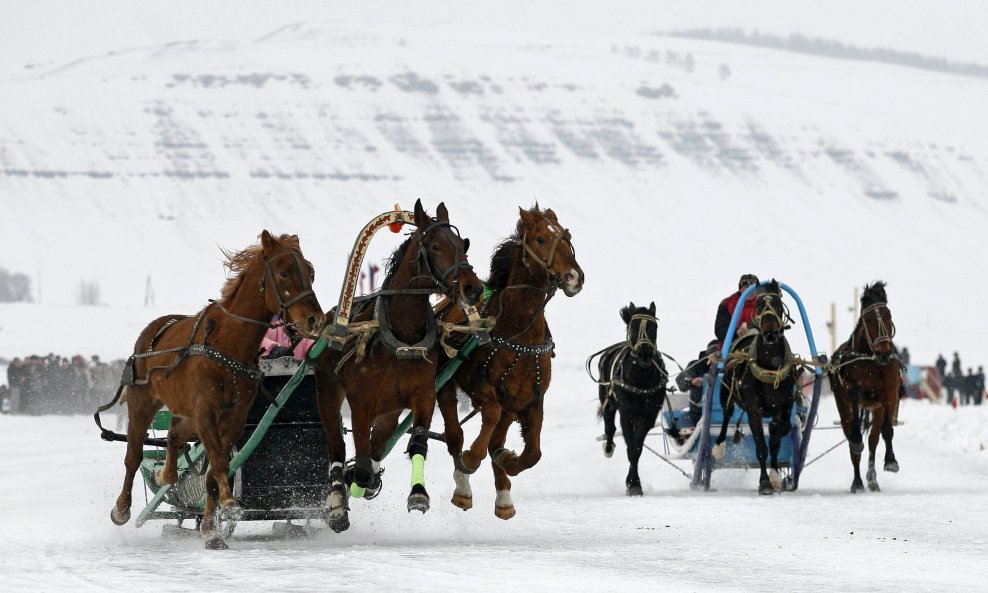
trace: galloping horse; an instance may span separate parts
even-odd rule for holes
[[[754,440],[757,458],[760,465],[759,494],[770,495],[783,489],[779,472],[778,457],[781,439],[789,434],[792,427],[790,417],[794,401],[797,369],[794,358],[784,334],[786,315],[778,282],[773,280],[757,288],[753,325],[758,329],[757,335],[740,338],[732,348],[732,357],[739,356],[725,367],[724,389],[720,392],[723,411],[722,425],[713,450],[714,459],[722,459],[726,449],[726,436],[735,403],[747,412],[751,434]],[[762,419],[770,416],[768,446],[765,441]],[[771,457],[771,472],[766,472],[766,460]]]
[[[435,380],[439,356],[437,352],[437,324],[429,300],[431,294],[441,292],[455,301],[473,305],[484,289],[465,256],[470,242],[461,238],[450,223],[445,205],[439,204],[436,218],[429,217],[418,200],[414,209],[416,230],[398,247],[389,260],[381,290],[358,301],[354,314],[355,325],[375,319],[378,325],[375,332],[362,336],[352,335],[341,353],[326,348],[314,363],[318,408],[326,432],[330,465],[329,524],[337,533],[349,528],[346,483],[350,483],[350,494],[367,499],[374,498],[381,488],[381,461],[385,454],[388,439],[395,432],[401,411],[409,408],[413,414],[413,426],[408,451],[413,463],[411,492],[407,501],[408,510],[428,511],[429,497],[424,485],[424,463],[427,452],[427,436],[436,402]],[[345,474],[346,451],[341,428],[341,408],[344,398],[350,405],[356,464]]]
[[[168,315],[151,322],[141,333],[123,374],[121,403],[127,401],[129,419],[123,488],[110,515],[113,523],[121,525],[129,521],[133,480],[140,463],[147,430],[156,412],[165,404],[173,414],[168,434],[164,468],[155,476],[159,484],[176,483],[178,450],[195,434],[202,442],[210,465],[206,477],[207,498],[200,530],[208,548],[219,549],[228,547],[214,527],[218,502],[220,518],[238,518],[242,511],[231,493],[228,476],[231,447],[243,431],[246,414],[256,396],[262,376],[255,365],[261,341],[275,313],[306,335],[317,336],[325,317],[312,290],[312,268],[302,255],[297,235],[274,237],[266,229],[260,236],[260,243],[235,253],[225,253],[231,275],[222,289],[221,297],[194,316]]]
[[[535,465],[541,457],[540,440],[543,417],[543,397],[551,379],[551,359],[554,346],[544,314],[545,306],[559,287],[570,298],[581,291],[585,275],[576,260],[569,231],[561,227],[552,209],[542,211],[536,206],[529,210],[519,209],[520,215],[515,232],[496,248],[491,260],[491,273],[486,285],[491,295],[483,301],[482,313],[497,318],[490,343],[476,348],[439,393],[439,407],[444,419],[446,444],[455,464],[453,504],[465,510],[472,508],[472,494],[469,479],[490,451],[496,487],[495,515],[507,521],[516,513],[510,494],[510,478]],[[479,410],[482,424],[478,435],[467,451],[463,451],[464,437],[457,416],[457,387],[469,396],[475,409]],[[521,456],[504,448],[508,428],[517,419],[525,445]],[[462,322],[463,312],[448,310],[442,316],[446,322]]]
[[[833,355],[829,377],[841,419],[842,428],[848,441],[854,473],[851,492],[856,493],[864,489],[860,474],[860,458],[864,447],[861,427],[863,410],[871,410],[872,426],[869,439],[869,466],[866,477],[870,491],[880,491],[875,466],[875,457],[880,433],[885,442],[884,470],[898,473],[899,467],[893,451],[893,421],[899,401],[901,385],[901,362],[892,341],[896,332],[888,305],[884,282],[877,282],[866,287],[860,300],[861,312],[850,339],[839,346]]]
[[[657,330],[656,308],[653,301],[648,308],[635,306],[633,302],[619,312],[627,328],[626,342],[616,344],[604,350],[598,363],[600,407],[597,414],[605,421],[604,455],[611,458],[614,450],[615,415],[620,410],[622,431],[627,448],[627,455],[630,466],[626,479],[626,495],[640,497],[643,493],[637,467],[647,434],[653,427],[665,399],[668,376],[662,357],[656,346]],[[593,356],[587,362],[588,368]]]

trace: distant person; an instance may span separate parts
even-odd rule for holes
[[[976,377],[972,368],[968,367],[967,374],[963,377],[963,381],[961,389],[961,399],[960,403],[963,405],[971,405],[976,387]]]
[[[978,366],[977,373],[975,374],[974,391],[974,405],[982,405],[985,392],[985,375],[983,370],[983,366]]]
[[[939,397],[943,397],[945,390],[949,395],[949,391],[947,388],[948,379],[946,372],[947,363],[941,352],[935,362],[935,368],[937,369],[938,377],[941,387],[941,393],[937,394]],[[951,403],[948,399],[947,404]]]
[[[727,332],[733,315],[739,303],[742,292],[749,286],[759,284],[759,279],[754,274],[744,274],[739,278],[738,290],[721,301],[716,316],[714,332],[721,345],[725,341]],[[748,325],[752,324],[755,308],[754,292],[748,296],[742,306],[742,310],[737,326],[735,338],[741,338],[756,330]]]
[[[909,367],[910,361],[910,353],[907,347],[903,347],[899,353],[902,364]]]
[[[960,395],[964,388],[964,375],[959,358],[958,352],[953,352],[953,359],[951,365],[951,370],[949,376],[945,382],[948,392],[947,404],[952,404],[955,397]]]

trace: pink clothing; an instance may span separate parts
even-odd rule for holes
[[[275,346],[282,346],[287,348],[291,346],[291,340],[287,333],[283,327],[275,327],[267,330],[266,335],[262,338],[260,358],[269,357],[271,350]],[[314,341],[313,339],[302,338],[292,352],[292,356],[299,359],[303,359]]]

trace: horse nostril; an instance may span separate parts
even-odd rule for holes
[[[318,327],[318,322],[315,315],[310,315],[307,320],[307,326],[309,330],[313,331]]]

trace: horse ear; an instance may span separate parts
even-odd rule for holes
[[[414,208],[414,213],[415,223],[418,228],[423,228],[427,225],[428,221],[428,216],[425,212],[420,199],[417,199]]]
[[[267,252],[271,251],[274,246],[274,239],[267,229],[263,229],[261,236],[261,241],[262,249]]]
[[[437,218],[442,221],[449,222],[448,211],[443,201],[437,206]]]
[[[558,224],[558,220],[557,216],[552,209],[547,209],[544,214],[549,219],[555,223]]]
[[[526,226],[531,225],[533,217],[531,213],[519,206],[519,214],[520,218]]]
[[[470,245],[470,239],[466,237],[463,241],[464,248],[463,249],[464,255],[468,252]]]
[[[626,324],[630,323],[631,316],[632,312],[635,308],[632,302],[631,307],[626,307],[621,309],[620,314],[621,318],[624,322]]]
[[[650,315],[654,316],[656,312],[656,306],[653,300],[650,305],[649,309]]]

